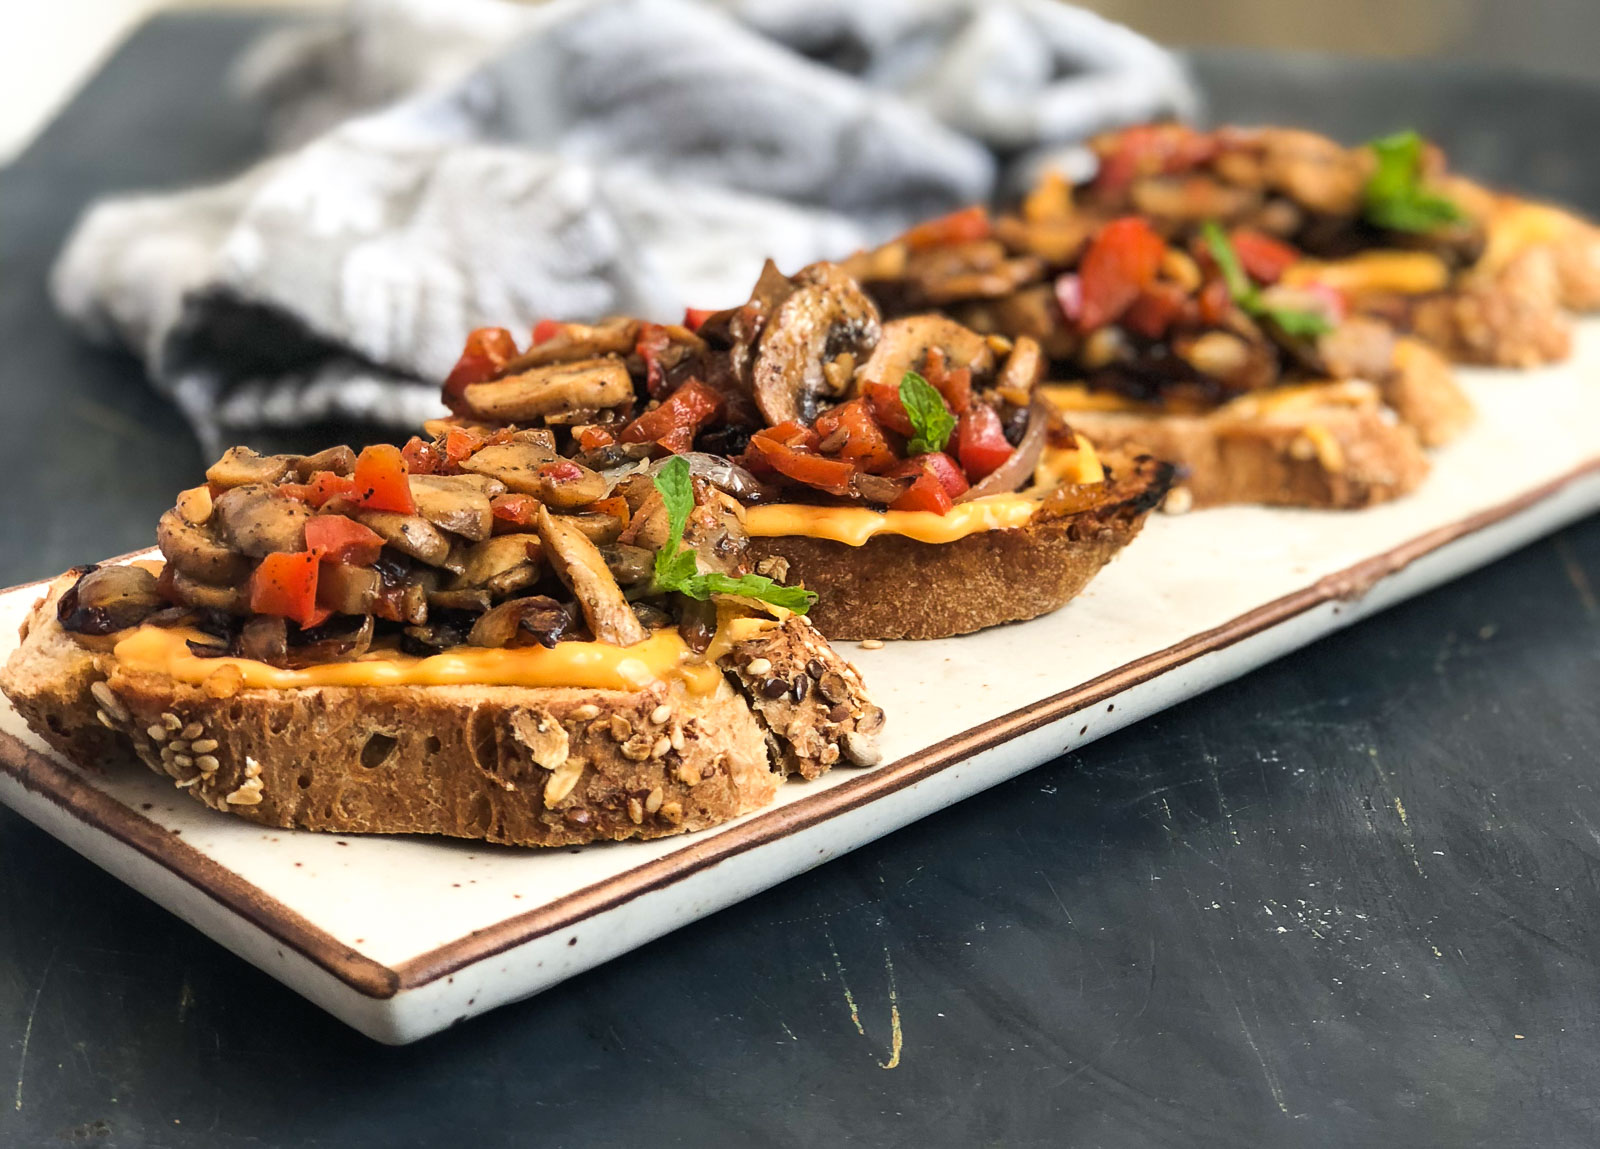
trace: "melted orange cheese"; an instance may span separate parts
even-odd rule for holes
[[[793,504],[756,505],[746,508],[744,527],[751,537],[805,536],[860,547],[878,534],[900,535],[927,544],[951,543],[974,533],[1027,526],[1042,499],[1061,481],[1084,484],[1104,481],[1105,471],[1088,439],[1080,436],[1077,450],[1047,449],[1034,473],[1034,484],[1021,492],[983,497],[959,504],[944,514],[928,511],[873,510],[868,508]]]
[[[551,649],[537,646],[508,649],[459,648],[433,656],[378,655],[290,670],[243,658],[200,658],[191,653],[185,642],[194,632],[143,625],[118,642],[113,653],[125,670],[165,675],[175,680],[198,685],[225,666],[238,671],[244,689],[288,689],[330,686],[362,687],[471,685],[476,686],[566,687],[635,691],[671,681],[681,682],[691,693],[706,694],[714,690],[722,674],[713,661],[692,652],[675,629],[661,629],[641,643],[625,647],[599,642],[567,641]],[[743,617],[727,620],[713,640],[728,645],[776,624],[770,619]]]

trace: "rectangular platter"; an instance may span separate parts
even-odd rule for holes
[[[773,806],[710,832],[671,839],[540,853],[439,839],[343,836],[263,829],[200,807],[142,766],[118,763],[88,771],[63,762],[30,733],[9,706],[0,705],[0,801],[335,1016],[381,1042],[404,1043],[534,993],[1126,725],[1251,670],[1317,638],[1485,563],[1600,507],[1600,319],[1581,324],[1574,358],[1562,366],[1521,373],[1463,370],[1462,380],[1480,412],[1473,430],[1435,456],[1435,472],[1417,494],[1354,514],[1241,507],[1152,518],[1141,537],[1070,606],[1046,618],[952,640],[894,643],[872,652],[843,644],[887,712],[883,766],[835,770],[817,782],[788,784]],[[37,584],[0,592],[0,659],[14,648],[17,625],[41,592]]]

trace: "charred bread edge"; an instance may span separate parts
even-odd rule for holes
[[[663,857],[390,967],[362,956],[134,810],[90,786],[67,767],[30,749],[15,737],[0,731],[0,767],[28,788],[72,813],[85,812],[93,825],[165,867],[362,995],[381,999],[430,984],[464,968],[617,907],[638,896],[667,887],[730,858],[907,787],[981,752],[1104,700],[1202,656],[1219,651],[1326,603],[1358,600],[1376,584],[1435,551],[1547,499],[1578,480],[1600,473],[1598,458],[1513,499],[1428,532],[1158,652],[1139,658],[1094,680],[995,719],[905,758],[856,776],[825,791],[749,817],[738,825],[684,840],[686,845]],[[48,585],[56,576],[10,589]]]

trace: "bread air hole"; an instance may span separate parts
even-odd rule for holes
[[[437,754],[442,748],[442,741],[436,736],[430,736],[425,740],[425,751],[429,754]]]
[[[398,741],[395,737],[382,733],[372,733],[361,750],[360,759],[363,766],[370,769],[380,766],[392,756],[398,745]]]

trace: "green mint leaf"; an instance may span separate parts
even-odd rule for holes
[[[658,590],[682,593],[699,601],[705,601],[713,594],[731,594],[759,600],[804,615],[818,595],[801,588],[783,586],[764,576],[755,575],[731,576],[719,572],[699,573],[696,551],[681,546],[688,519],[694,508],[694,498],[689,466],[683,458],[675,456],[662,467],[653,480],[656,489],[661,495],[669,517],[668,539],[656,553],[654,582]]]
[[[899,386],[899,395],[915,433],[907,446],[908,453],[914,455],[943,451],[957,422],[946,406],[941,395],[924,377],[913,371],[906,371]]]
[[[1228,237],[1221,227],[1214,221],[1208,221],[1202,226],[1201,235],[1213,259],[1217,264],[1230,295],[1243,310],[1251,311],[1255,303],[1257,293]]]
[[[1425,231],[1466,218],[1460,207],[1447,197],[1426,190],[1421,183],[1424,143],[1418,133],[1407,131],[1373,140],[1369,143],[1378,163],[1363,192],[1364,218],[1380,227],[1409,232]]]
[[[1309,337],[1329,333],[1335,326],[1327,317],[1317,312],[1274,306],[1264,303],[1260,292],[1251,281],[1226,233],[1212,220],[1202,226],[1201,236],[1220,270],[1232,300],[1247,314],[1273,322],[1287,335]]]
[[[698,578],[703,585],[705,595],[694,595],[690,597],[702,598],[710,594],[736,595],[759,600],[799,614],[805,614],[818,597],[816,593],[799,587],[783,586],[764,576],[749,574],[735,577],[712,571]]]

